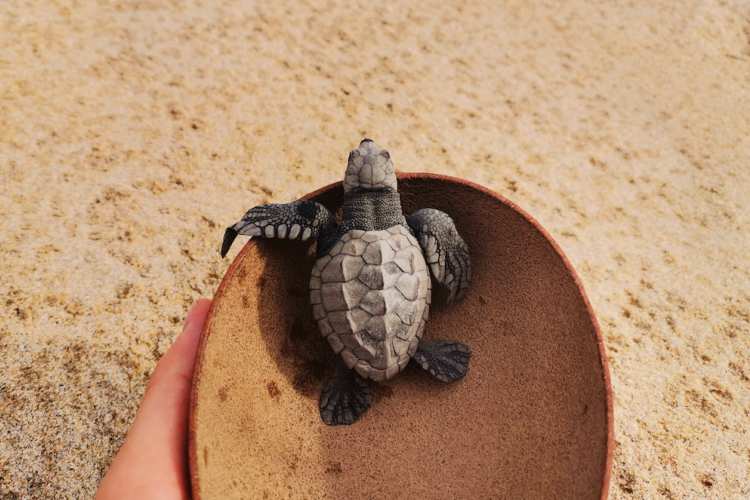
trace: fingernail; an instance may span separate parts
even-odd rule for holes
[[[211,301],[204,298],[202,298],[195,301],[191,306],[187,314],[184,325],[183,330],[184,331],[193,326],[197,322],[201,322],[204,318],[203,319],[204,314],[200,314],[201,304],[207,301],[209,306]]]
[[[195,320],[195,311],[198,303],[196,302],[191,305],[191,306],[186,316],[185,322],[183,327],[183,331],[187,330]]]

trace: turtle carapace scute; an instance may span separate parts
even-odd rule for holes
[[[338,357],[335,375],[322,389],[319,404],[321,419],[328,425],[352,424],[371,406],[372,394],[369,380],[379,382],[393,378],[412,361],[439,381],[453,382],[466,376],[471,354],[469,347],[459,342],[443,340],[427,341],[422,338],[429,315],[433,280],[447,289],[449,303],[463,298],[471,279],[469,250],[448,214],[432,208],[422,208],[407,216],[403,214],[394,167],[389,153],[369,139],[364,139],[349,155],[343,183],[344,195],[341,221],[337,222],[334,214],[321,204],[311,201],[264,205],[252,208],[236,223],[226,229],[221,251],[224,257],[238,235],[317,242],[317,257],[309,282],[310,303],[320,331]]]

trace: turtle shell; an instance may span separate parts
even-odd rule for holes
[[[353,230],[345,233],[327,254],[318,258],[313,268],[310,283],[310,296],[314,316],[321,332],[335,352],[340,354],[347,366],[356,370],[361,376],[378,381],[389,379],[401,371],[415,352],[428,317],[431,292],[430,276],[419,244],[405,226],[397,225],[384,230],[372,231]]]

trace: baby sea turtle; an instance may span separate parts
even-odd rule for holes
[[[367,379],[379,381],[390,379],[403,370],[411,360],[442,382],[458,381],[467,373],[470,356],[470,348],[460,342],[422,340],[431,301],[431,282],[429,272],[436,281],[447,288],[449,303],[462,298],[470,284],[471,271],[468,247],[457,231],[453,221],[447,214],[435,209],[423,208],[405,217],[402,210],[395,172],[389,153],[366,138],[350,154],[343,184],[344,198],[341,222],[322,204],[306,201],[258,206],[248,211],[240,221],[226,229],[221,251],[223,257],[238,235],[306,241],[317,240],[317,257],[309,283],[310,301],[321,333],[339,356],[334,378],[322,388],[319,405],[322,420],[329,425],[352,424],[370,407],[372,395]]]

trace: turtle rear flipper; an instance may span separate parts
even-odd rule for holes
[[[357,421],[364,412],[370,407],[372,400],[372,392],[368,382],[353,370],[346,367],[341,360],[337,360],[336,375],[323,387],[320,397],[319,406],[321,418],[327,425],[349,425]]]
[[[471,350],[467,345],[459,342],[449,341],[440,341],[428,342],[422,341],[419,345],[413,359],[420,367],[427,371],[435,378],[443,382],[453,382],[462,378],[466,375],[471,355]]]

